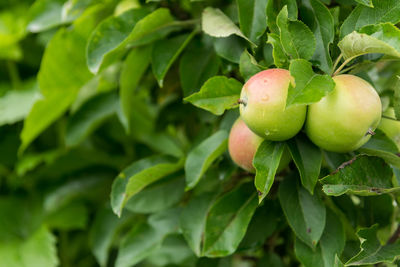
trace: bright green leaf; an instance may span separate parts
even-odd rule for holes
[[[284,51],[281,42],[279,35],[273,33],[269,33],[268,36],[268,40],[267,42],[273,46],[273,57],[275,66],[279,68],[286,68],[289,64],[289,60]]]

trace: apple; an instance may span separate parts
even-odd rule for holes
[[[382,105],[379,96],[373,87],[366,81],[356,76],[343,74],[333,77],[336,85],[333,91],[318,102],[314,103],[309,106],[305,128],[307,134],[312,141],[318,146],[328,151],[337,152],[349,152],[357,149],[368,141],[381,120],[381,113]]]
[[[378,127],[378,129],[382,130],[386,135],[394,141],[399,149],[400,149],[400,121],[397,121],[386,118],[382,118],[381,122]],[[388,117],[395,119],[395,113],[394,109],[390,106],[383,114]]]
[[[228,146],[229,153],[232,159],[238,166],[247,171],[253,173],[255,172],[254,166],[252,164],[253,159],[256,152],[259,146],[264,139],[260,137],[251,131],[246,125],[242,119],[238,118],[232,127],[230,133],[229,137]],[[281,159],[277,172],[279,172],[287,166],[291,159],[290,155],[286,148],[285,149]]]
[[[293,80],[288,70],[280,69],[269,69],[258,73],[251,77],[245,84],[242,89],[240,97],[240,113],[241,117],[249,128],[258,135],[268,140],[275,141],[281,141],[289,139],[297,134],[301,129],[304,123],[306,115],[306,105],[300,105],[292,106],[286,109],[286,101],[289,85]]]

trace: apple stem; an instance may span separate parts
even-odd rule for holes
[[[340,73],[340,72],[352,59],[353,58],[348,58],[350,59],[345,60],[337,69],[333,74],[332,76],[335,76]]]
[[[341,53],[336,60],[334,64],[332,69],[332,73],[334,73],[336,68],[343,56],[343,54]]]
[[[243,104],[245,107],[247,104],[247,102],[246,101],[242,99],[238,99],[237,102],[239,104]]]
[[[366,136],[369,135],[374,136],[376,134],[371,128],[367,131]]]
[[[396,121],[400,121],[400,120],[398,120],[395,118],[390,117],[388,116],[382,115],[382,118],[391,120]]]

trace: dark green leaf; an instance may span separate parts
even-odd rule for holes
[[[256,0],[252,1],[242,0],[237,0],[238,10],[239,13],[240,27],[242,31],[248,38],[254,42],[265,32],[267,26],[266,7],[269,0]]]
[[[307,60],[311,59],[314,53],[316,46],[316,40],[314,35],[310,29],[302,22],[297,20],[290,20],[288,17],[288,10],[286,5],[280,12],[277,17],[277,24],[279,28],[280,34],[281,43],[284,50],[290,57],[294,59],[303,58]]]
[[[281,42],[279,35],[278,35],[274,33],[270,33],[269,35],[268,33],[268,43],[272,45],[273,47],[273,57],[275,66],[279,68],[287,68],[289,64],[289,60],[284,51]]]
[[[313,72],[311,63],[303,59],[297,59],[291,61],[290,68],[289,68],[291,75],[295,80],[295,88],[290,83],[289,87],[286,105],[286,108],[296,104],[311,104],[317,102],[334,90],[335,84],[332,78],[328,75],[320,75]]]
[[[225,152],[227,148],[228,133],[224,130],[220,130],[205,140],[189,152],[187,159],[185,163],[185,168],[187,188],[190,189],[194,187],[199,181],[203,175],[215,160]]]
[[[242,54],[240,58],[240,62],[239,66],[240,72],[243,78],[247,81],[250,77],[263,70],[264,68],[258,64],[254,57],[246,50],[245,50]]]
[[[292,175],[287,177],[279,186],[279,199],[284,213],[290,226],[293,230],[298,238],[311,248],[315,249],[320,239],[325,227],[326,215],[326,209],[318,194],[311,195],[307,190],[299,185],[296,179],[297,177]]]
[[[258,192],[259,204],[266,197],[274,181],[277,170],[283,153],[284,147],[284,143],[280,142],[272,142],[265,139],[258,148],[253,160],[253,164],[256,170],[255,183],[256,188]]]
[[[391,181],[393,174],[392,169],[381,158],[362,155],[360,155],[347,162],[343,163],[334,173],[323,178],[321,181],[323,185],[323,191],[328,195],[338,196],[346,193],[350,193],[360,195],[374,195],[396,191],[398,191],[400,188],[393,188]]]
[[[374,7],[372,1],[373,0],[354,0],[357,2],[368,7]]]
[[[279,13],[285,5],[288,7],[288,14],[289,18],[294,20],[297,19],[298,14],[298,9],[297,5],[296,0],[283,0],[281,1],[268,1],[266,12],[267,14],[267,23],[271,33],[278,34],[279,34],[279,29],[276,23],[277,19],[277,17]]]
[[[225,110],[237,107],[237,102],[240,96],[240,93],[242,88],[242,84],[233,78],[228,78],[224,76],[215,76],[211,78],[202,86],[200,91],[191,95],[191,96],[185,98],[184,100],[189,102],[198,107],[202,108],[211,112],[216,115],[222,115]]]
[[[231,62],[239,64],[240,61],[240,57],[245,49],[246,49],[245,41],[235,35],[233,35],[228,37],[222,38],[214,38],[213,42],[214,44],[214,48],[217,55]]]
[[[160,87],[163,87],[163,81],[166,74],[169,69],[174,62],[180,54],[185,48],[194,36],[196,33],[195,31],[190,34],[179,35],[169,39],[156,42],[153,47],[152,54],[152,65],[153,73],[157,80]]]
[[[360,229],[357,234],[361,240],[361,251],[347,262],[346,261],[346,266],[370,265],[382,262],[390,263],[394,261],[399,254],[400,248],[400,243],[399,241],[393,244],[382,245],[377,237],[378,225],[375,224],[369,228]]]
[[[296,166],[299,171],[300,176],[303,187],[307,189],[313,195],[315,185],[316,185],[320,172],[322,161],[322,153],[321,149],[316,146],[311,142],[308,139],[305,135],[300,134],[287,142],[291,155]]]

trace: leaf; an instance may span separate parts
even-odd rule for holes
[[[318,0],[307,0],[302,2],[306,9],[307,15],[302,16],[304,19],[304,21],[310,28],[314,35],[316,40],[316,49],[314,55],[312,56],[312,60],[315,61],[317,66],[326,73],[330,73],[332,66],[332,60],[330,55],[329,46],[333,41],[335,32],[334,25],[334,21],[332,16],[328,8]]]
[[[230,255],[235,251],[246,232],[247,227],[257,206],[257,199],[251,183],[245,183],[232,191],[224,195],[215,202],[209,211],[205,228],[204,237],[203,255],[209,257],[218,257]]]
[[[199,257],[201,256],[201,248],[202,242],[206,221],[207,215],[212,204],[216,197],[216,193],[206,193],[201,195],[196,196],[189,200],[188,204],[183,208],[180,219],[180,226],[183,235],[186,241],[196,255]]]
[[[187,189],[192,189],[199,181],[203,175],[215,160],[225,152],[227,148],[228,133],[224,130],[220,130],[200,143],[199,145],[189,152],[187,159],[185,163],[185,171],[186,177]]]
[[[370,7],[374,7],[372,1],[373,0],[354,0],[357,2],[365,6]]]
[[[242,31],[248,38],[254,42],[263,35],[267,27],[267,23],[266,8],[268,0],[257,0],[253,1],[241,0],[237,0],[238,10],[240,23],[240,27]]]
[[[396,0],[372,0],[373,8],[363,5],[358,5],[346,19],[343,23],[340,29],[340,37],[341,39],[352,32],[357,31],[361,28],[367,25],[371,25],[388,22],[396,24],[400,21],[400,3]],[[369,0],[361,0],[365,2]]]
[[[157,80],[160,87],[163,87],[163,81],[166,74],[169,69],[174,62],[177,58],[182,52],[197,32],[194,31],[190,34],[186,34],[175,36],[169,39],[164,39],[155,43],[153,47],[152,54],[152,67],[153,73]]]
[[[122,210],[128,200],[147,186],[160,179],[181,169],[183,165],[183,159],[177,162],[170,157],[164,156],[154,156],[142,159],[133,163],[122,171],[113,182],[111,194],[111,205],[115,214],[121,217]]]
[[[47,215],[45,221],[46,224],[49,228],[63,231],[74,230],[84,230],[87,224],[89,215],[88,209],[85,204],[77,202],[79,203],[74,203],[63,207]]]
[[[400,242],[398,241],[392,244],[381,245],[381,244],[377,237],[378,225],[376,224],[368,228],[360,229],[357,233],[361,241],[361,249],[359,253],[346,262],[345,266],[371,265],[384,262],[389,263],[393,262],[397,258],[399,254],[400,248]]]
[[[296,176],[289,176],[279,185],[279,199],[286,218],[290,226],[298,238],[311,248],[315,249],[324,231],[326,218],[326,209],[318,194],[311,195],[307,190],[299,185],[296,179]]]
[[[180,209],[173,209],[171,210],[166,210],[159,213],[152,214],[148,219],[147,223],[140,222],[122,239],[118,252],[118,254],[115,265],[117,267],[129,267],[138,263],[157,250],[161,247],[163,241],[167,235],[176,232],[178,225],[178,220],[180,213]]]
[[[6,243],[0,243],[0,256],[1,260],[0,265],[2,267],[28,267],[32,266],[51,267],[59,266],[59,261],[57,255],[56,238],[44,225],[31,235],[27,240],[23,241]]]
[[[384,159],[387,163],[400,168],[400,158],[398,154],[398,149],[396,144],[388,137],[384,133],[378,129],[376,129],[375,134],[368,142],[359,149],[359,151],[367,155],[380,157],[380,158]]]
[[[23,89],[15,90],[9,90],[5,95],[0,98],[0,125],[11,124],[15,123],[25,118],[28,114],[34,103],[40,96],[37,84],[30,82]]]
[[[382,23],[384,24],[372,25],[366,26],[360,29],[359,32],[353,32],[344,37],[338,44],[338,48],[339,47],[345,59],[350,60],[358,56],[371,53],[379,53],[384,54],[395,57],[400,57],[400,30],[392,24],[388,23]]]
[[[400,189],[398,188],[393,188],[391,181],[393,174],[393,172],[389,165],[386,164],[383,159],[377,157],[362,155],[360,155],[341,165],[337,170],[337,171],[327,176],[320,180],[323,185],[323,191],[328,195],[338,196],[347,193],[365,196],[371,195],[375,195],[397,191]]]
[[[194,45],[188,47],[183,54],[180,61],[179,66],[179,74],[184,97],[185,97],[200,90],[201,86],[210,78],[214,76],[218,73],[220,63],[218,58],[211,48],[206,46],[202,43],[195,40],[190,43]]]
[[[334,90],[335,84],[332,78],[328,75],[320,75],[313,72],[311,63],[303,59],[295,59],[297,60],[292,60],[289,68],[291,75],[295,80],[295,87],[293,87],[291,83],[289,86],[286,107],[287,108],[296,104],[311,104],[317,102]]]
[[[231,35],[231,36],[223,38],[213,38],[214,49],[218,56],[231,62],[239,64],[241,55],[246,48],[246,42],[242,39],[235,35]]]
[[[393,105],[396,119],[400,119],[400,76],[396,76],[397,78],[397,82],[393,89],[394,90]]]
[[[64,1],[60,0],[53,1],[49,0],[38,0],[32,5],[28,13],[30,18],[30,21],[26,29],[34,33],[45,31],[69,21],[72,19],[63,19],[62,12]]]
[[[18,152],[22,153],[32,141],[65,112],[75,99],[81,86],[83,86],[92,76],[87,69],[84,56],[86,37],[76,32],[80,28],[77,28],[75,32],[64,29],[60,29],[55,35],[49,43],[45,51],[38,76],[39,86],[44,99],[36,101],[24,122],[24,127],[21,133],[22,143]]]
[[[107,263],[109,251],[111,247],[113,238],[117,229],[118,224],[120,223],[120,219],[109,209],[100,209],[97,213],[89,232],[89,245],[91,250],[100,266],[104,267]]]
[[[296,1],[297,0],[284,0],[280,1],[268,1],[267,6],[266,12],[267,14],[267,22],[269,30],[274,34],[279,34],[279,29],[276,23],[278,14],[282,9],[286,5],[288,9],[288,17],[291,19],[297,19],[298,14],[298,7]]]
[[[132,98],[134,97],[136,88],[139,83],[141,78],[148,67],[150,63],[151,55],[151,46],[143,46],[141,47],[133,48],[127,57],[123,64],[120,76],[120,103],[122,110],[124,116],[126,121],[126,129],[129,134],[131,130],[131,115],[133,111]]]
[[[271,44],[273,47],[273,57],[275,66],[279,68],[286,68],[289,64],[289,60],[284,51],[281,42],[279,35],[273,33],[269,33],[268,35],[268,39],[267,43]]]
[[[301,58],[308,60],[313,56],[316,46],[316,42],[314,34],[311,31],[303,22],[296,20],[290,20],[288,17],[288,10],[286,5],[280,12],[277,18],[277,24],[279,28],[280,34],[281,43],[284,50],[290,57],[294,59]]]
[[[193,94],[188,97],[184,98],[184,100],[189,102],[198,107],[206,110],[211,112],[216,115],[222,115],[225,110],[233,108],[237,106],[237,101],[240,97],[240,93],[242,88],[242,84],[233,78],[228,78],[224,76],[214,76],[208,80],[201,88],[199,92]]]
[[[253,166],[256,168],[255,185],[258,192],[259,204],[266,197],[274,181],[277,170],[283,153],[284,147],[284,143],[280,142],[272,142],[265,139],[260,145],[257,150],[253,160]]]
[[[126,209],[133,212],[138,213],[152,213],[160,211],[169,208],[180,201],[184,194],[185,184],[185,179],[181,176],[174,176],[169,178],[163,179],[158,183],[156,183],[146,188],[132,197],[126,204]]]
[[[97,72],[101,69],[113,63],[125,54],[126,48],[147,44],[164,37],[179,27],[179,24],[173,24],[173,18],[168,9],[160,8],[146,16],[147,11],[140,9],[133,9],[129,10],[117,17],[114,17],[101,23],[92,34],[87,47],[87,60],[89,68],[93,72]],[[120,33],[115,27],[120,27],[125,30]],[[118,40],[112,37],[119,32]],[[110,38],[115,40],[110,43]]]
[[[325,229],[322,235],[319,243],[315,250],[313,250],[301,241],[298,239],[296,239],[295,244],[295,252],[297,257],[300,261],[305,267],[312,267],[316,266],[323,267],[329,267],[334,266],[334,264],[337,259],[337,255],[341,254],[344,248],[345,244],[345,234],[341,222],[333,212],[328,210],[327,214],[326,225]]]
[[[287,143],[289,148],[290,153],[296,166],[299,171],[300,176],[303,187],[307,189],[311,194],[313,194],[315,186],[318,180],[322,163],[322,153],[321,149],[314,145],[306,136],[302,134],[298,134],[295,138],[290,139]]]
[[[223,13],[220,9],[208,7],[203,10],[202,17],[202,30],[207,34],[214,37],[227,37],[234,34],[246,40],[255,46],[256,46],[251,40],[247,38],[233,22],[230,18]]]
[[[81,142],[95,130],[102,122],[116,113],[119,106],[119,100],[117,95],[113,92],[111,93],[99,95],[93,98],[86,103],[75,113],[68,119],[66,131],[66,146],[73,146],[77,145]]]
[[[239,70],[243,78],[247,81],[250,77],[263,70],[264,68],[259,65],[258,64],[254,57],[246,50],[245,50],[240,58]]]

